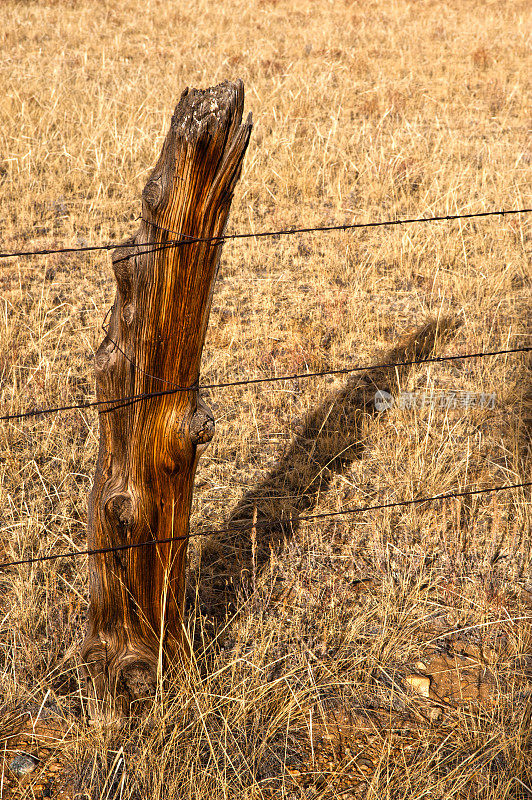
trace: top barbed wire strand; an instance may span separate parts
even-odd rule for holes
[[[291,235],[302,233],[342,231],[419,223],[428,223],[435,222],[530,213],[532,208],[518,208],[482,212],[391,220],[326,226],[292,228],[273,231],[252,232],[231,234],[211,237],[193,237],[168,229],[162,228],[148,221],[144,220],[159,230],[179,236],[180,240],[172,240],[165,242],[146,242],[129,244],[128,247],[151,247],[155,251],[161,249],[181,246],[185,244],[206,243],[219,244],[229,240],[260,238]],[[64,248],[52,248],[30,251],[20,251],[0,252],[0,259],[16,257],[25,257],[79,252],[104,251],[115,249],[124,246],[122,242],[98,245]],[[143,253],[152,252],[144,249]],[[132,252],[128,257],[136,255]]]

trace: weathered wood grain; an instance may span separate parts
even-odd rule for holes
[[[89,546],[96,548],[181,536],[183,540],[92,556],[90,563],[90,610],[82,656],[93,714],[103,710],[124,714],[133,702],[153,694],[159,671],[188,652],[182,624],[187,541],[194,476],[199,454],[215,433],[212,414],[199,398],[197,388],[201,356],[222,244],[200,242],[165,248],[166,242],[182,237],[202,238],[223,235],[251,130],[251,117],[242,125],[243,83],[223,83],[211,89],[185,91],[176,107],[162,151],[142,194],[142,221],[137,234],[112,253],[117,289],[107,334],[94,358],[99,401],[178,387],[189,388],[171,395],[127,403],[114,410],[104,407],[100,415],[100,446],[93,490],[89,502]],[[139,242],[153,242],[153,248],[137,247]]]

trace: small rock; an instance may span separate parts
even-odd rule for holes
[[[454,650],[461,655],[468,658],[477,660],[481,660],[482,654],[482,649],[478,646],[470,643],[464,642],[456,642],[454,645]]]
[[[16,756],[9,764],[9,770],[18,777],[21,777],[34,771],[39,762],[38,759],[30,755],[21,753]]]
[[[363,757],[359,757],[356,761],[356,765],[358,769],[364,772],[373,771],[374,769],[374,765],[370,758]]]
[[[405,682],[416,692],[422,696],[428,698],[430,693],[430,678],[426,676],[416,675],[412,674],[405,677]]]
[[[415,666],[416,670],[424,672],[427,668],[427,665],[422,661],[420,660],[416,662]]]
[[[432,723],[438,723],[442,720],[443,716],[443,712],[442,712],[441,708],[437,707],[438,706],[434,706],[429,709],[428,715],[429,719]]]

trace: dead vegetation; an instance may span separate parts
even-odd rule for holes
[[[316,379],[212,393],[218,433],[197,474],[192,530],[231,529],[232,533],[190,542],[187,631],[195,649],[191,674],[171,676],[161,685],[151,715],[120,730],[88,725],[77,670],[88,596],[86,559],[55,561],[0,572],[2,798],[329,798],[522,800],[531,797],[532,619],[529,495],[519,490],[308,522],[304,514],[526,480],[531,480],[531,368],[527,357],[515,355],[359,375],[352,379]],[[241,76],[256,124],[230,224],[235,231],[474,211],[525,205],[530,184],[528,15],[525,2],[341,3],[278,1],[104,3],[5,1],[0,38],[0,182],[2,189],[0,250],[92,244],[121,239],[136,228],[135,206],[181,89]],[[367,364],[413,352],[457,353],[530,344],[529,220],[521,217],[229,243],[225,246],[203,362],[203,381]],[[45,405],[80,402],[93,396],[92,357],[102,336],[100,326],[114,292],[107,256],[75,254],[0,262],[0,408],[9,413]],[[72,412],[0,427],[0,560],[85,547],[86,504],[97,448],[97,414]],[[373,399],[376,388],[419,400],[376,413]],[[8,767],[18,752],[38,758],[34,771],[18,780]],[[248,530],[253,519],[286,521],[258,527],[254,546]],[[457,403],[439,402],[456,392]]]

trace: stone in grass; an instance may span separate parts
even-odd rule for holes
[[[9,764],[9,770],[15,775],[20,778],[34,771],[40,761],[36,757],[23,753],[19,753]]]
[[[405,676],[405,682],[418,694],[428,699],[430,692],[430,677],[413,674]]]

